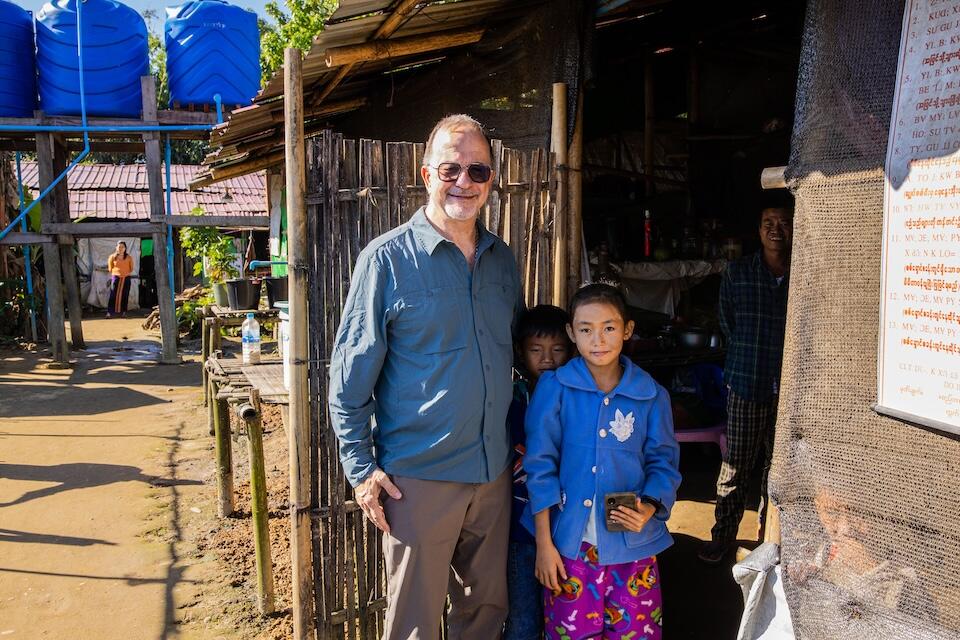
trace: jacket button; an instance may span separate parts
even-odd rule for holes
[[[591,468],[591,472],[595,474],[597,472],[597,468],[598,467],[594,466]]]
[[[601,429],[599,432],[599,436],[602,438],[605,438],[607,434],[606,430],[605,429]]]
[[[592,500],[588,499],[585,499],[583,503],[584,506],[590,508],[588,507],[592,507]]]
[[[609,397],[605,397],[603,401],[603,403],[605,406],[609,405],[610,401]]]

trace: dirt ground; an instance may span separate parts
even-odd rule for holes
[[[153,363],[160,346],[155,338],[139,330],[140,318],[84,320],[87,350],[74,352],[75,365],[66,371],[46,368],[46,359],[30,352],[0,351],[0,638],[94,638],[101,640],[142,638],[241,639],[284,637],[269,631],[285,627],[283,614],[263,621],[254,611],[252,584],[252,539],[249,529],[247,483],[243,482],[245,444],[236,444],[239,516],[222,521],[216,518],[213,485],[213,444],[206,427],[206,412],[202,404],[198,358],[187,354],[183,365],[161,366]],[[278,607],[289,606],[289,587],[283,587],[286,534],[285,487],[270,492],[271,528],[277,548]],[[286,459],[275,458],[273,445],[267,472],[285,479]],[[268,441],[283,438],[277,415],[266,423]]]
[[[152,363],[160,347],[156,339],[139,329],[139,319],[85,320],[86,351],[74,352],[75,366],[68,370],[46,369],[44,358],[28,352],[0,351],[0,639],[49,638],[235,640],[281,640],[291,637],[286,437],[277,408],[266,408],[264,438],[272,546],[278,613],[265,619],[256,612],[246,439],[233,442],[238,514],[224,520],[216,517],[213,445],[201,396],[198,344],[185,344],[185,364],[167,367]],[[665,603],[665,639],[734,639],[742,606],[741,595],[730,574],[732,559],[718,567],[707,567],[695,560],[696,551],[712,525],[713,483],[720,463],[716,447],[684,444],[682,451],[683,486],[670,523],[677,544],[660,556]],[[740,529],[741,538],[748,542],[756,531],[756,513],[750,510]]]

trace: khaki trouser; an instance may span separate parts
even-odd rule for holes
[[[443,608],[448,592],[451,602],[448,618],[448,639],[453,640],[496,640],[500,637],[507,610],[506,564],[511,505],[510,474],[508,469],[492,482],[480,484],[421,480],[401,477],[392,478],[404,497],[398,501],[385,497],[383,508],[392,533],[382,538],[387,576],[387,605],[384,640],[434,640],[438,638]]]

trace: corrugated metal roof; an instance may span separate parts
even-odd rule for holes
[[[116,165],[110,164],[80,164],[70,171],[67,177],[68,189],[73,190],[89,189],[94,190],[149,190],[145,164]],[[229,187],[231,194],[246,193],[254,195],[264,195],[266,178],[264,172],[258,172],[227,180],[216,186],[206,187],[204,191],[221,194]],[[171,190],[189,190],[189,184],[203,167],[199,165],[181,165],[173,164],[171,168]],[[34,190],[39,189],[39,176],[36,162],[26,160],[21,164],[24,185]],[[163,184],[166,185],[166,172],[163,176]]]
[[[70,203],[70,215],[73,220],[83,218],[137,220],[149,220],[149,191],[145,165],[80,164],[71,171],[66,178]],[[208,215],[239,215],[260,216],[267,215],[265,172],[257,172],[234,178],[194,191],[189,191],[189,183],[202,167],[195,165],[171,165],[171,208],[174,215],[188,214],[199,205]],[[22,162],[23,185],[36,197],[39,192],[39,178],[36,162]]]
[[[307,135],[314,133],[335,114],[362,107],[362,102],[350,102],[364,96],[370,83],[381,77],[383,73],[399,66],[442,57],[447,50],[439,50],[419,55],[355,65],[345,79],[318,106],[316,98],[341,69],[326,67],[326,49],[369,42],[397,4],[397,0],[341,0],[339,7],[328,22],[324,31],[317,35],[303,62],[303,81],[307,120],[315,121],[315,125],[305,127]],[[201,184],[218,179],[217,171],[240,164],[253,165],[271,155],[275,160],[283,147],[283,72],[281,68],[269,81],[251,106],[232,111],[226,123],[214,127],[210,140],[212,151],[204,162],[206,169],[197,177]],[[389,39],[435,33],[500,23],[529,12],[531,7],[543,4],[549,0],[428,0],[418,4]],[[310,113],[318,107],[341,108],[331,113]]]

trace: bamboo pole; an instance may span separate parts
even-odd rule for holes
[[[695,46],[690,51],[688,81],[688,123],[692,131],[699,131],[700,117],[700,106],[701,70],[699,49]]]
[[[567,246],[567,251],[569,258],[568,285],[567,289],[571,294],[577,290],[582,281],[581,272],[582,246],[582,158],[583,110],[584,96],[582,86],[578,92],[574,130],[568,152],[568,204],[569,230]]]
[[[785,174],[787,166],[778,166],[776,167],[767,167],[762,170],[760,180],[762,189],[769,189],[786,188],[787,186]]]
[[[216,379],[211,376],[210,389],[215,441],[218,515],[223,518],[232,515],[235,509],[233,486],[232,450],[230,420],[227,400],[216,398],[220,385]]]
[[[565,182],[568,160],[567,127],[567,83],[554,83],[551,136],[551,150],[555,156],[556,168],[556,183],[553,237],[553,304],[565,309],[567,302],[566,280],[567,250],[567,215],[566,196],[567,190]]]
[[[391,13],[378,28],[369,40],[377,40],[389,38],[402,24],[410,13],[416,9],[421,0],[400,0]],[[334,77],[310,103],[315,106],[324,101],[345,78],[350,72],[354,65],[347,65],[340,68]]]
[[[469,29],[447,31],[426,36],[420,35],[388,40],[376,40],[364,43],[330,48],[325,51],[325,63],[328,68],[332,68],[419,54],[475,43],[482,39],[485,30],[482,26]]]
[[[252,519],[257,579],[258,607],[261,614],[266,615],[274,612],[274,589],[268,517],[268,506],[264,462],[260,397],[257,389],[251,389],[249,393],[249,403],[244,403],[237,408],[238,415],[245,421],[247,433],[250,468],[251,514]]]
[[[654,149],[655,109],[654,97],[653,54],[647,53],[645,57],[644,70],[644,148],[643,171],[646,175],[645,182],[645,194],[648,199],[653,195],[655,184],[653,179]]]
[[[285,157],[289,248],[288,254],[290,286],[289,297],[290,364],[291,368],[289,450],[291,529],[290,537],[293,599],[294,640],[307,640],[313,627],[312,612],[313,591],[311,545],[310,500],[310,401],[308,389],[308,260],[305,197],[306,175],[303,118],[302,54],[298,48],[286,48],[284,54]]]

